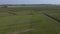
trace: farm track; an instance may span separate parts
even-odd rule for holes
[[[27,30],[16,31],[11,34],[17,34],[21,33],[31,31],[35,29],[25,29]]]

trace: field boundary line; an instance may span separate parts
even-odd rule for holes
[[[46,18],[55,23],[60,23],[60,22],[57,21],[47,16],[42,13],[41,14],[42,16]]]

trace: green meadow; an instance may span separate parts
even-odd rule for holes
[[[58,17],[59,19],[60,15],[60,11],[59,13],[60,9],[59,7],[18,7],[20,8],[16,7],[14,8],[0,8],[0,34],[60,34],[60,23],[58,22],[56,22],[52,20],[44,15],[43,16],[43,12],[48,13],[50,15],[55,16],[53,17]]]

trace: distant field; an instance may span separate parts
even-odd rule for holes
[[[58,17],[59,19],[60,15],[60,11],[59,13],[60,9],[59,7],[20,7],[18,8],[0,8],[0,34],[60,34],[60,23],[52,21],[52,20],[43,15],[44,12],[55,17]]]
[[[16,7],[14,8],[0,8],[0,12],[6,12],[11,11],[15,12],[26,11],[33,11],[31,10],[36,11],[50,11],[48,12],[53,11],[60,11],[60,7],[18,7],[20,8]]]

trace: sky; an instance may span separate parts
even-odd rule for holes
[[[0,4],[60,4],[60,0],[0,0]]]

